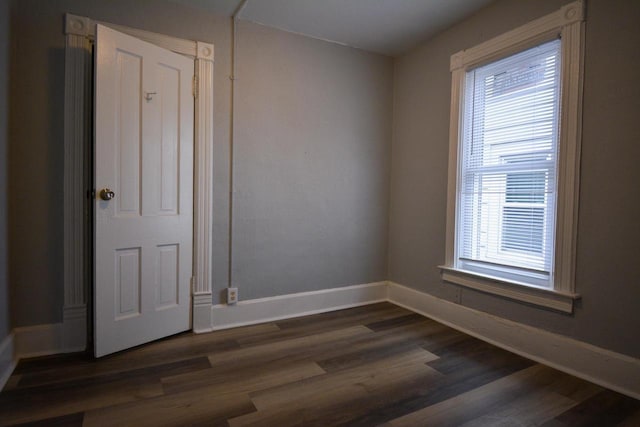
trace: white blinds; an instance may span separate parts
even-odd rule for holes
[[[538,277],[540,285],[548,286],[553,260],[560,86],[560,39],[539,46],[467,72],[466,80],[458,199],[457,256],[459,267],[501,275],[522,275]]]

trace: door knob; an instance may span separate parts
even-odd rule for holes
[[[108,201],[114,198],[115,197],[115,193],[111,190],[108,188],[104,188],[106,189],[101,190],[100,194],[100,198],[103,200]]]

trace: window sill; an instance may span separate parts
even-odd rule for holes
[[[439,266],[444,281],[472,289],[543,307],[552,309],[566,313],[572,313],[575,301],[581,298],[579,294],[563,292],[551,289],[535,287],[521,283],[509,281],[494,277],[461,270],[455,268],[444,266]]]

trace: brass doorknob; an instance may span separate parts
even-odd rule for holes
[[[115,197],[115,193],[111,190],[108,188],[104,188],[106,189],[101,190],[100,194],[100,198],[103,200],[108,201],[114,198]]]

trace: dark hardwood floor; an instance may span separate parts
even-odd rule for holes
[[[41,426],[246,426],[438,426],[449,425],[482,426],[640,426],[640,402],[505,351],[396,306],[386,303],[200,335],[186,333],[97,360],[83,353],[22,360],[0,395],[0,425]]]

